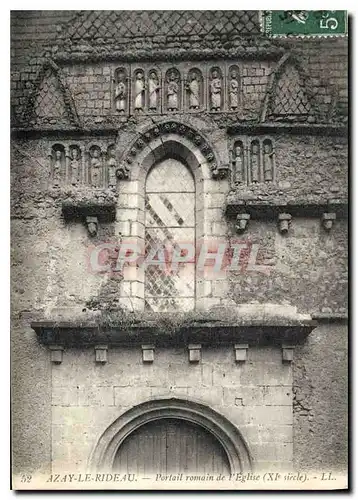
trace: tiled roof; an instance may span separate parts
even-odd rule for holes
[[[179,11],[86,11],[79,13],[71,23],[65,35],[73,42],[101,39],[105,41],[119,41],[124,38],[167,36],[199,36],[212,35],[217,36],[235,34],[256,34],[260,32],[258,11]]]

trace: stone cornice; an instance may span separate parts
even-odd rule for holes
[[[153,61],[157,62],[188,61],[202,61],[216,59],[225,59],[229,60],[244,59],[259,59],[263,60],[276,59],[283,55],[285,48],[272,45],[270,47],[262,46],[232,46],[228,48],[204,46],[193,49],[181,47],[170,47],[156,48],[151,45],[144,48],[135,49],[125,46],[120,49],[106,46],[100,47],[94,47],[90,46],[84,47],[73,45],[70,51],[66,51],[58,52],[52,56],[55,62],[62,65],[67,64],[109,62],[149,62]]]
[[[116,136],[120,127],[121,126],[105,126],[102,125],[97,127],[72,128],[64,127],[44,128],[36,127],[38,128],[28,127],[13,127],[11,130],[12,137],[16,138],[33,139],[42,139],[44,136],[58,138],[74,137],[97,136]]]
[[[255,123],[248,123],[238,122],[227,127],[227,131],[229,135],[240,134],[249,134],[253,135],[258,134],[282,134],[305,135],[343,136],[348,138],[348,126],[344,124],[334,123],[289,123],[277,122]]]
[[[145,313],[139,315],[134,313],[127,321],[113,320],[109,323],[90,322],[48,321],[32,322],[31,326],[36,333],[41,343],[47,345],[58,345],[68,347],[93,346],[99,344],[104,344],[114,346],[122,346],[141,345],[149,343],[158,346],[176,346],[192,344],[211,345],[229,345],[233,343],[246,343],[252,345],[268,345],[286,343],[301,343],[318,324],[308,316],[303,318],[265,317],[238,317],[234,320],[229,318],[225,320],[211,315],[198,317],[192,316],[186,319],[180,319],[163,314],[161,320],[153,319]]]
[[[320,313],[316,313],[312,314],[312,318],[320,324],[323,323],[348,323],[349,320],[348,313],[326,312],[318,312]]]
[[[248,213],[254,219],[272,219],[277,218],[280,213],[288,213],[293,217],[322,217],[324,213],[331,212],[335,212],[337,219],[348,218],[348,200],[345,198],[338,198],[319,197],[314,199],[308,192],[306,196],[292,194],[289,199],[283,195],[277,196],[273,193],[267,195],[265,198],[259,196],[255,198],[246,199],[242,199],[239,194],[233,193],[228,195],[225,211],[228,216],[235,216],[241,213]]]
[[[239,122],[226,126],[228,135],[234,135],[238,134],[247,135],[247,134],[254,135],[266,134],[275,135],[279,134],[294,135],[318,135],[344,137],[348,137],[348,126],[343,124],[319,124],[299,123],[295,124],[291,123],[251,123]],[[39,127],[26,127],[16,126],[12,127],[11,131],[12,137],[27,138],[42,138],[43,136],[54,137],[62,137],[67,136],[76,137],[83,136],[116,135],[123,124],[128,122],[130,115],[125,120],[114,117],[117,123],[102,123],[97,125],[72,128],[61,126],[55,126],[51,128]],[[220,116],[225,120],[225,115],[228,119],[232,119],[232,113],[222,113],[215,115],[215,119]],[[162,115],[170,120],[173,117],[169,115]],[[200,117],[201,113],[194,114]]]

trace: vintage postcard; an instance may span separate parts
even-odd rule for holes
[[[11,12],[11,273],[12,488],[16,490],[257,490],[335,490],[348,488],[348,336],[347,332],[348,230],[348,19],[347,11],[206,11],[16,10]]]

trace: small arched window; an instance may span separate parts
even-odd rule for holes
[[[145,309],[155,311],[188,311],[194,309],[195,303],[195,264],[193,259],[189,262],[177,262],[188,253],[188,248],[195,249],[195,185],[193,177],[188,168],[182,162],[172,158],[167,158],[152,168],[147,176],[145,194],[145,238],[146,248],[145,293]]]

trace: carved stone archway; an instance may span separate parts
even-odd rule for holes
[[[146,166],[143,163],[152,165],[166,154],[175,151],[178,156],[187,160],[192,170],[198,165],[206,165],[209,173],[208,178],[217,179],[223,179],[227,177],[229,169],[228,164],[223,164],[207,137],[204,136],[202,132],[185,123],[175,120],[166,120],[150,126],[139,132],[128,148],[123,153],[120,159],[121,165],[121,178],[128,178],[130,171],[132,180],[135,176],[136,165]],[[173,143],[175,147],[171,149]]]
[[[226,229],[219,225],[219,231],[216,226],[214,234],[212,230],[213,219],[210,211],[211,193],[219,191],[223,197],[229,191],[228,168],[225,155],[219,150],[213,148],[208,138],[202,132],[198,123],[195,128],[191,125],[177,120],[165,120],[154,124],[143,126],[132,139],[119,157],[119,161],[123,182],[119,183],[118,219],[121,234],[131,239],[131,243],[136,244],[137,248],[141,248],[145,239],[145,186],[148,173],[161,162],[170,159],[174,159],[183,164],[191,173],[195,182],[195,238],[196,246],[203,244],[208,246],[207,242],[213,240],[213,233],[216,240],[226,237]],[[140,285],[134,302],[128,301],[128,308],[141,310],[145,308],[144,287],[145,276],[141,268],[133,266],[128,273],[128,281],[137,281]],[[136,223],[126,224],[125,219],[128,215],[123,212],[123,232],[120,206],[122,193],[136,193],[138,197],[138,203],[131,206],[131,221]],[[206,307],[206,288],[200,284],[203,280],[196,274],[195,308],[202,309]],[[122,283],[120,293],[124,300],[128,300],[125,288],[126,276]],[[128,190],[124,179],[128,179],[132,184]],[[221,217],[217,216],[218,221],[222,222]],[[122,136],[121,144],[125,143]]]
[[[89,470],[95,472],[108,472],[112,469],[116,454],[120,446],[129,435],[143,425],[153,421],[165,418],[174,418],[197,424],[212,434],[222,446],[227,456],[232,474],[252,470],[252,459],[246,443],[238,429],[225,417],[207,406],[197,402],[175,398],[167,398],[169,399],[152,400],[139,404],[126,412],[113,422],[104,432],[97,443],[89,460]]]

